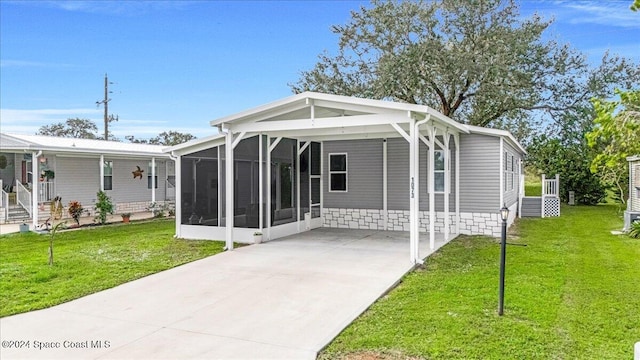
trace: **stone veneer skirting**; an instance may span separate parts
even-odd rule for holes
[[[398,231],[409,231],[409,218],[410,212],[407,210],[387,210],[388,216],[385,230],[384,210],[374,209],[355,209],[333,208],[323,208],[324,221],[323,226],[325,227],[355,229],[364,229]],[[501,226],[498,214],[460,212],[460,234],[476,235],[500,236],[501,232]],[[420,232],[428,232],[429,226],[429,211],[419,211]],[[439,233],[444,233],[444,212],[436,212],[435,231]],[[449,213],[450,223],[450,233],[455,233],[455,213]],[[510,217],[510,224],[514,218]]]

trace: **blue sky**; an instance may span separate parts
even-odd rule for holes
[[[130,134],[140,138],[148,138],[169,130],[188,132],[200,137],[216,133],[208,124],[211,120],[291,95],[289,84],[297,81],[300,71],[310,69],[324,50],[334,55],[337,48],[337,38],[330,30],[331,25],[344,24],[351,17],[349,12],[369,3],[360,1],[161,1],[117,2],[97,1],[15,1],[1,0],[0,5],[0,132],[32,134],[41,126],[77,117],[95,120],[102,134],[102,109],[95,106],[96,101],[103,99],[104,74],[108,72],[112,93],[108,111],[121,119],[111,125],[109,130],[121,139]],[[607,49],[640,63],[640,14],[629,11],[631,0],[574,1],[520,1],[522,15],[527,16],[535,12],[556,20],[546,35],[583,51],[595,64]]]

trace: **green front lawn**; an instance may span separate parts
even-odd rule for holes
[[[426,269],[411,272],[397,288],[376,303],[332,342],[321,354],[322,359],[632,359],[634,343],[640,341],[640,241],[610,234],[610,230],[620,229],[622,225],[615,206],[563,207],[561,218],[523,219],[511,231],[509,242],[528,245],[507,247],[505,314],[501,318],[497,314],[500,243],[494,239],[478,236],[463,236],[453,241],[428,259]]]
[[[0,317],[48,307],[71,300],[167,269],[221,252],[225,243],[214,241],[198,241],[174,239],[175,222],[170,220],[157,220],[152,222],[115,225],[65,232],[58,232],[54,241],[54,266],[48,266],[49,235],[27,234],[14,234],[0,236]]]

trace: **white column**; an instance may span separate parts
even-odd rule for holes
[[[104,191],[104,155],[101,154],[100,157],[99,169],[100,179],[100,190],[103,191]]]
[[[218,202],[217,206],[218,206],[217,212],[218,216],[218,226],[222,226],[222,208],[223,210],[222,201],[222,163],[221,152],[220,150],[221,146],[216,146],[217,158],[217,177],[218,181],[217,196]],[[192,177],[195,179],[195,167]],[[195,185],[194,188],[195,190]]]
[[[181,157],[179,156],[176,158],[174,158],[175,164],[174,168],[175,170],[175,206],[175,215],[176,235],[177,239],[181,237],[181,233],[182,205],[182,180],[181,161]]]
[[[455,151],[456,149],[455,156],[455,202],[456,224],[456,235],[460,233],[460,149],[459,134],[454,134]]]
[[[499,198],[499,203],[497,209],[501,209],[504,203],[504,193],[505,189],[504,184],[504,170],[505,172],[504,164],[505,160],[504,155],[504,141],[502,137],[500,137],[499,147],[500,153],[499,155],[500,163],[499,167],[500,171],[499,177],[500,181],[499,187],[500,191]]]
[[[233,146],[233,134],[231,129],[227,129],[225,149],[225,200],[226,232],[225,234],[226,250],[233,250],[233,238],[234,216],[234,177],[233,171],[234,167]]]
[[[264,193],[263,189],[264,185],[264,178],[263,180],[264,175],[263,166],[264,168],[263,159],[263,136],[261,132],[258,136],[259,136],[259,172],[259,198],[258,202],[259,206],[259,230],[262,231],[264,224],[264,208],[263,203],[264,197]]]
[[[32,226],[33,230],[36,230],[38,225],[39,211],[38,205],[39,195],[39,161],[38,157],[42,154],[34,151],[32,154],[32,188],[31,192],[32,198],[31,204],[32,210],[31,212],[32,216]]]
[[[409,187],[410,195],[409,193],[410,211],[410,252],[411,262],[415,264],[418,256],[416,252],[416,245],[419,241],[418,234],[416,234],[416,225],[419,208],[416,208],[416,193],[420,183],[416,183],[418,178],[416,168],[416,136],[417,138],[416,131],[415,121],[412,117],[409,123],[410,130],[409,137],[409,163],[410,167],[409,172]]]
[[[444,172],[444,180],[445,184],[444,193],[444,224],[445,228],[444,231],[445,241],[449,240],[450,230],[449,207],[450,185],[451,176],[450,175],[450,164],[451,154],[449,145],[450,139],[450,135],[447,130],[444,135],[444,151],[445,155]]]
[[[266,211],[266,228],[270,229],[266,237],[268,241],[270,239],[271,217],[271,210],[272,206],[271,201],[272,196],[271,191],[271,140],[270,142],[271,137],[267,134],[267,144],[266,161],[267,173],[266,177],[267,181],[267,186]],[[263,232],[263,238],[265,235]]]
[[[155,157],[152,157],[151,162],[151,183],[152,197],[151,201],[156,203],[156,179],[155,181],[156,173],[156,166]]]
[[[296,186],[296,210],[298,232],[302,231],[301,230],[301,226],[303,226],[300,215],[301,215],[300,210],[300,156],[299,152],[300,148],[300,141],[296,138],[296,150],[294,151],[295,161],[295,170],[294,175],[296,178],[295,182]]]
[[[436,218],[435,207],[435,178],[434,174],[435,168],[434,164],[435,152],[435,140],[436,132],[432,122],[428,124],[429,140],[429,150],[428,173],[428,182],[429,204],[429,242],[431,250],[435,248],[435,222]]]
[[[387,152],[388,154],[387,145],[387,139],[383,139],[383,215],[382,213],[383,218],[383,222],[384,230],[387,230],[388,212],[388,181]]]

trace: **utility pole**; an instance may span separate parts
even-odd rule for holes
[[[109,93],[108,85],[113,83],[108,81],[108,77],[105,72],[104,85],[104,100],[100,101],[96,101],[96,105],[99,107],[102,103],[104,106],[104,140],[108,140],[108,124],[113,121],[118,121],[120,117],[112,115],[108,115],[108,104],[111,99],[107,97]]]

